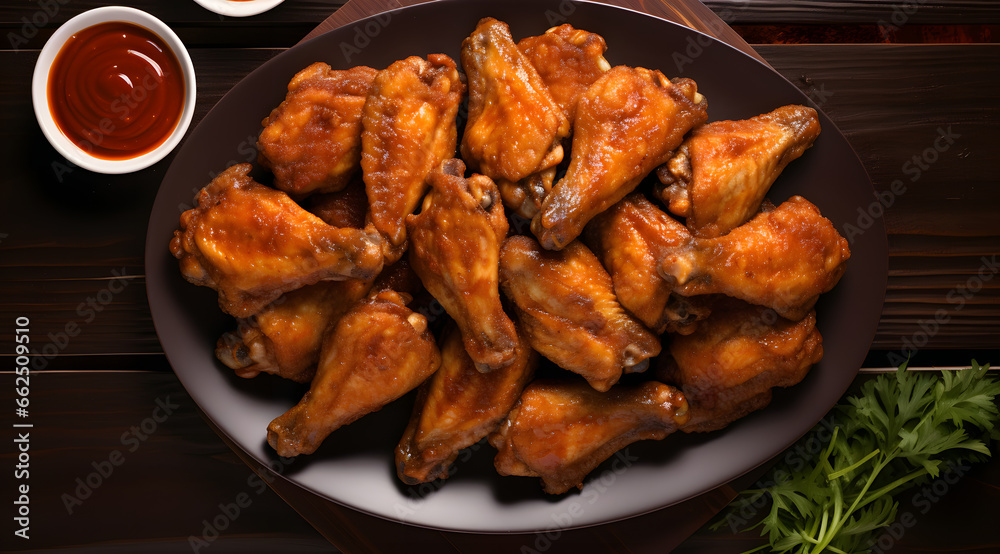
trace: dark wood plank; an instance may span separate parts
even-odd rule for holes
[[[136,0],[127,5],[148,12],[167,23],[189,47],[222,46],[265,47],[289,47],[342,5],[345,0],[288,0],[266,13],[244,18],[224,17],[203,8],[193,1]],[[39,49],[58,26],[79,13],[109,4],[96,0],[37,0],[0,3],[0,48]]]
[[[175,376],[171,373],[138,371],[112,372],[49,372],[31,374],[29,416],[15,422],[32,424],[33,428],[16,430],[30,433],[29,477],[15,481],[29,485],[30,511],[30,540],[23,542],[8,533],[0,542],[2,551],[76,548],[75,552],[192,552],[188,538],[205,536],[206,521],[223,529],[203,552],[332,552],[333,548],[268,487],[213,433]],[[17,462],[13,446],[5,446],[0,454],[0,463],[12,470]],[[13,385],[0,390],[0,401],[7,406],[13,405]],[[246,495],[238,514],[230,507],[242,493]],[[11,372],[6,372],[4,380],[12,384]],[[4,483],[15,484],[9,476]]]
[[[712,12],[735,29],[735,33],[722,27],[718,32],[730,34],[732,39],[764,44],[794,42],[988,42],[997,39],[1000,10],[993,1],[947,2],[943,1],[902,3],[879,0],[857,0],[810,2],[787,0],[707,0],[704,6],[697,2],[667,2],[663,0],[615,0],[637,4],[641,9],[667,17],[674,13],[682,19],[695,20]],[[159,0],[139,0],[128,5],[147,11],[168,23],[189,47],[227,46],[232,47],[287,47],[294,44],[342,6],[346,0],[304,0],[288,1],[265,13],[245,18],[223,17],[202,8],[194,2],[163,2]],[[78,13],[107,4],[96,0],[35,0],[0,5],[0,47],[18,50],[39,49],[59,25]],[[382,8],[396,4],[395,0],[379,0],[376,4]]]
[[[889,25],[924,24],[991,24],[1000,23],[1000,5],[991,0],[931,1],[916,0],[909,2],[883,0],[705,0],[705,4],[728,22],[738,24],[763,23],[810,23],[814,24],[863,23],[877,24],[881,21]]]

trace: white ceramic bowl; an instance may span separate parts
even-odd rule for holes
[[[247,0],[243,1],[223,0],[194,0],[201,6],[220,15],[236,17],[243,17],[256,15],[271,9],[280,4],[284,0]]]
[[[178,145],[185,133],[193,117],[196,100],[196,81],[194,67],[187,50],[182,42],[166,24],[148,13],[130,7],[106,6],[84,12],[69,20],[54,32],[43,48],[36,63],[32,80],[32,97],[35,114],[43,133],[56,150],[72,163],[87,170],[108,174],[129,173],[143,169],[159,161]],[[144,27],[159,36],[171,50],[180,65],[185,82],[182,112],[174,129],[165,141],[149,152],[128,159],[112,160],[95,157],[78,146],[63,134],[57,125],[49,108],[47,90],[50,70],[56,56],[67,40],[77,32],[98,24],[115,21],[128,22]]]

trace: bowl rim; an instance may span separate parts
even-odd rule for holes
[[[36,118],[48,142],[65,158],[76,166],[92,171],[105,174],[120,174],[134,172],[148,167],[160,161],[181,142],[193,118],[197,98],[195,69],[187,48],[169,26],[151,14],[134,8],[122,6],[105,6],[86,11],[70,19],[58,28],[46,42],[39,55],[33,72],[31,88],[32,103]],[[183,106],[180,116],[173,130],[164,142],[151,151],[135,157],[121,160],[110,160],[96,157],[86,152],[66,137],[55,122],[49,109],[47,90],[52,64],[66,42],[72,35],[84,29],[100,24],[115,21],[121,21],[138,25],[152,32],[161,38],[177,59],[181,67],[185,86]]]
[[[245,0],[241,1],[225,0],[193,0],[198,4],[208,10],[223,16],[240,17],[244,17],[256,15],[262,13],[271,9],[282,3],[285,0]]]

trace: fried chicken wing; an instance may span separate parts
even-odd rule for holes
[[[813,364],[823,357],[822,338],[816,327],[815,311],[811,311],[800,321],[794,322],[781,318],[772,310],[730,299],[714,306],[711,316],[690,336],[673,336],[668,347],[673,361],[668,367],[666,378],[682,390],[690,405],[691,420],[680,428],[686,432],[702,432],[721,429],[733,421],[767,405],[770,401],[772,387],[789,387],[800,382]]]
[[[301,383],[308,383],[315,373],[324,336],[354,304],[365,297],[373,282],[349,279],[344,281],[326,281],[303,287],[287,293],[250,318],[238,319],[237,332],[224,334],[217,342],[216,357],[243,378],[252,378],[261,373],[270,373]]]
[[[831,290],[843,275],[850,253],[847,241],[841,237],[832,223],[821,215],[817,207],[800,196],[794,196],[772,211],[762,213],[724,236],[713,238],[693,238],[685,244],[669,248],[663,257],[659,269],[664,277],[675,280],[675,292],[685,296],[720,293],[774,309],[780,316],[793,320],[801,320],[812,308],[820,294]]]
[[[410,238],[410,262],[424,285],[458,324],[469,354],[481,370],[487,371],[508,365],[515,359],[515,350],[518,342],[514,324],[503,310],[500,297],[498,271],[500,247],[508,230],[508,224],[496,186],[487,176],[475,175],[468,179],[464,179],[465,165],[460,159],[449,159],[429,175],[431,190],[426,196],[420,214],[407,216],[407,227]]]
[[[362,156],[361,163],[373,224],[386,239],[388,259],[393,262],[401,255],[406,241],[405,217],[416,209],[427,188],[425,182],[428,174],[444,160],[454,156],[457,139],[456,117],[465,89],[453,60],[444,54],[433,54],[424,59],[414,56],[393,63],[376,77],[363,111]]]
[[[470,168],[494,179],[509,209],[531,218],[555,177],[555,168],[563,158],[562,139],[570,134],[570,123],[534,67],[514,43],[506,24],[492,18],[483,18],[472,34],[464,40],[461,53],[463,67],[469,81],[469,114],[461,145],[462,156]]]
[[[219,304],[223,311],[237,317],[249,317],[280,297],[284,293],[322,280],[373,279],[382,268],[381,239],[376,235],[363,230],[333,227],[300,207],[286,194],[257,183],[249,176],[250,164],[239,164],[230,167],[199,192],[197,207],[183,213],[170,245],[170,252],[180,260],[181,273],[192,283],[211,287],[219,292]]]
[[[670,160],[658,169],[659,180],[666,186],[659,194],[674,214],[686,218],[686,224],[697,236],[712,237],[723,235],[749,220],[758,210],[770,187],[788,164],[802,155],[819,136],[820,128],[816,111],[806,106],[789,105],[747,120],[713,122],[695,129]]]
[[[448,477],[448,469],[463,448],[473,445],[493,431],[510,410],[533,375],[539,357],[524,340],[517,344],[515,361],[503,368],[484,374],[479,371],[463,345],[462,337],[457,327],[453,327],[445,336],[441,349],[441,367],[420,389],[410,421],[396,450],[395,458],[398,475],[401,480],[411,485]]]
[[[517,43],[517,47],[531,63],[570,122],[575,120],[576,109],[579,96],[611,67],[603,55],[607,48],[605,40],[599,35],[575,28],[568,23],[548,29],[544,34],[523,39]]]
[[[643,371],[649,363],[645,361],[661,352],[658,337],[622,309],[615,296],[611,279],[594,254],[578,241],[557,252],[543,250],[532,237],[515,236],[506,240],[500,253],[500,279],[504,292],[515,303],[522,330],[533,348],[560,367],[582,375],[596,390],[606,391],[619,380],[623,372]]]
[[[426,318],[408,309],[402,296],[392,291],[382,291],[366,301],[360,302],[342,318],[324,342],[318,370],[310,389],[298,404],[272,421],[268,427],[267,440],[280,456],[287,457],[313,453],[327,436],[337,429],[381,408],[419,385],[439,367],[441,360],[440,353],[427,327]]]
[[[660,71],[619,66],[605,73],[580,96],[574,126],[571,159],[566,176],[555,184],[532,221],[532,231],[545,249],[558,250],[576,238],[591,219],[631,192],[646,175],[669,158],[673,150],[679,146],[688,130],[707,120],[706,101],[697,91],[696,83],[689,79],[668,80]]]
[[[699,320],[707,316],[709,308],[703,297],[684,297],[673,292],[673,279],[664,279],[656,268],[668,248],[686,243],[691,236],[686,227],[656,207],[641,192],[633,192],[598,217],[587,227],[586,238],[594,253],[598,255],[612,278],[615,293],[621,305],[658,334],[669,332],[688,334],[694,330]]]
[[[496,470],[502,475],[536,476],[541,478],[546,493],[561,494],[574,487],[581,487],[586,475],[617,451],[634,442],[647,439],[659,440],[672,433],[689,419],[687,400],[676,388],[657,382],[647,382],[637,386],[617,386],[602,394],[581,382],[565,382],[549,380],[536,380],[529,385],[506,419],[488,439],[498,451],[495,461]]]
[[[264,127],[257,141],[258,161],[261,166],[272,170],[276,187],[298,197],[314,192],[330,192],[342,189],[358,169],[361,155],[361,111],[377,70],[360,65],[347,70],[333,70],[327,63],[317,62],[300,71],[289,83],[286,98],[262,123]]]

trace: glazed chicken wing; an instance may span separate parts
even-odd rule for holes
[[[813,144],[821,131],[815,109],[797,105],[789,105],[747,120],[713,122],[695,129],[669,162],[657,170],[660,181],[666,186],[659,195],[674,214],[686,218],[686,224],[697,236],[712,237],[723,235],[749,220],[758,210],[770,187],[788,164],[799,157]]]
[[[500,475],[536,476],[541,478],[545,492],[553,494],[563,493],[574,487],[581,487],[587,474],[621,448],[639,440],[661,440],[689,419],[687,400],[676,388],[657,382],[647,382],[637,386],[618,386],[605,393],[596,391],[582,382],[565,382],[549,380],[537,380],[529,385],[506,419],[489,438],[490,443],[499,450],[494,463]]]
[[[237,317],[249,317],[280,297],[284,293],[322,280],[373,279],[382,268],[381,241],[378,236],[358,229],[332,227],[300,207],[286,194],[257,183],[249,176],[250,164],[239,164],[231,167],[217,177],[199,193],[197,207],[183,213],[170,245],[171,253],[179,259],[182,274],[192,283],[211,287],[219,291],[219,304],[223,311]]]
[[[709,307],[703,297],[686,297],[673,293],[673,280],[663,278],[656,268],[668,248],[686,243],[691,236],[686,227],[656,207],[639,192],[633,192],[598,217],[588,226],[586,235],[594,253],[598,255],[612,278],[615,293],[620,303],[648,327],[660,334],[666,332],[691,333],[695,328],[698,321],[708,315]]]
[[[296,406],[272,421],[268,427],[267,440],[280,456],[287,457],[313,453],[327,436],[337,429],[381,408],[416,387],[438,369],[441,360],[439,351],[427,327],[427,319],[408,309],[402,296],[392,291],[384,291],[367,300],[359,303],[340,320],[324,342],[318,369],[310,389]]]
[[[772,310],[727,299],[714,307],[711,315],[692,335],[672,337],[669,348],[673,361],[664,377],[681,389],[689,402],[691,420],[681,428],[687,432],[716,430],[770,403],[772,387],[789,387],[800,382],[813,364],[823,357],[822,338],[816,327],[815,311],[811,311],[800,321],[794,322],[781,318]]]
[[[647,359],[660,353],[660,345],[657,337],[621,308],[615,296],[611,279],[594,254],[578,241],[557,252],[543,250],[532,237],[514,235],[505,242],[500,255],[500,276],[502,289],[515,304],[523,332],[534,349],[560,367],[582,375],[596,390],[606,391],[619,380],[623,372],[643,371],[648,365]]]
[[[569,121],[530,62],[514,43],[506,24],[491,18],[483,18],[462,46],[462,63],[469,81],[469,114],[461,145],[462,157],[471,168],[493,179],[497,184],[509,209],[531,218],[555,177],[555,168],[563,158],[562,139],[570,133]]]
[[[820,294],[833,288],[845,271],[850,254],[847,241],[841,237],[832,223],[821,215],[817,207],[800,196],[794,196],[772,211],[764,212],[724,236],[713,238],[693,238],[685,244],[669,248],[663,257],[659,269],[664,277],[676,280],[674,291],[685,296],[720,293],[771,308],[784,318],[800,320],[812,309]]]
[[[486,371],[502,367],[514,361],[518,341],[514,324],[504,312],[500,299],[498,269],[500,247],[509,228],[496,186],[487,176],[475,175],[468,179],[464,178],[465,166],[460,159],[449,159],[429,175],[431,190],[426,196],[420,214],[407,216],[407,226],[410,237],[410,262],[424,285],[458,324],[469,354],[480,369]]]
[[[303,287],[287,293],[252,317],[239,320],[236,333],[226,333],[217,341],[216,357],[243,378],[252,378],[262,372],[274,374],[300,383],[308,383],[315,373],[322,343],[327,331],[357,302],[365,297],[372,285],[371,281],[350,279],[343,281],[326,281]]]
[[[539,357],[525,341],[518,342],[515,361],[505,367],[486,374],[479,372],[463,345],[461,333],[454,326],[446,335],[441,348],[442,366],[420,389],[409,424],[396,450],[395,460],[399,478],[408,484],[416,484],[448,477],[449,469],[461,450],[474,444],[494,430],[510,410],[533,375]]]
[[[607,48],[605,40],[599,35],[575,28],[568,23],[548,29],[544,34],[523,39],[516,45],[532,64],[569,121],[574,121],[579,97],[588,88],[605,72],[612,67],[603,56]]]
[[[314,192],[336,191],[344,187],[359,167],[361,152],[361,111],[377,70],[361,65],[344,71],[334,70],[325,63],[317,62],[296,74],[290,82],[285,100],[262,122],[264,126],[257,143],[259,164],[272,170],[276,187],[298,197]]]
[[[363,111],[362,158],[361,163],[373,224],[386,239],[387,260],[393,261],[402,255],[406,240],[405,217],[415,210],[427,189],[425,182],[428,174],[444,160],[454,156],[457,139],[456,117],[465,89],[453,60],[444,54],[434,54],[425,59],[414,56],[393,63],[376,77]]]
[[[697,91],[696,83],[689,79],[668,80],[660,71],[618,66],[605,73],[579,98],[573,136],[571,159],[566,176],[555,184],[532,221],[532,231],[545,249],[558,250],[576,238],[590,220],[631,192],[646,175],[669,158],[673,150],[679,146],[688,130],[707,120],[706,101]]]

